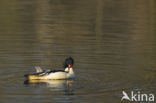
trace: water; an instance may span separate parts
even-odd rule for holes
[[[120,102],[123,89],[127,92],[134,91],[140,91],[144,93],[156,93],[156,45],[156,37],[155,35],[156,31],[155,18],[156,14],[155,10],[155,1],[153,0],[94,0],[32,0],[1,0],[0,3],[0,103],[45,103],[116,103]],[[24,84],[25,79],[22,75],[34,72],[34,66],[41,66],[42,68],[53,69],[62,69],[62,63],[67,56],[72,56],[75,60],[74,70],[75,70],[77,78],[75,80],[55,81],[34,81],[28,85]]]

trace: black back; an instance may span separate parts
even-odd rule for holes
[[[52,70],[46,73],[50,73],[61,72],[66,72],[63,70]]]
[[[68,67],[69,64],[73,66],[74,64],[74,59],[71,57],[69,57],[65,59],[64,64],[63,63],[64,68]]]

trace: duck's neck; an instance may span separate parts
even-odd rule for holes
[[[69,74],[74,74],[73,68],[69,68]]]
[[[70,74],[74,74],[73,68],[67,68],[64,70]]]

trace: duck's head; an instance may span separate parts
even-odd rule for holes
[[[65,59],[64,64],[64,68],[68,68],[66,67],[71,68],[72,68],[74,64],[74,59],[71,57],[69,57]]]

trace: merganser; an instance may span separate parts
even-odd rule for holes
[[[73,68],[74,60],[70,57],[66,59],[64,63],[64,66],[65,70],[43,70],[43,69],[39,67],[35,67],[36,71],[36,73],[29,74],[23,75],[29,80],[51,80],[66,79],[71,79],[75,78],[75,74],[73,70]]]

